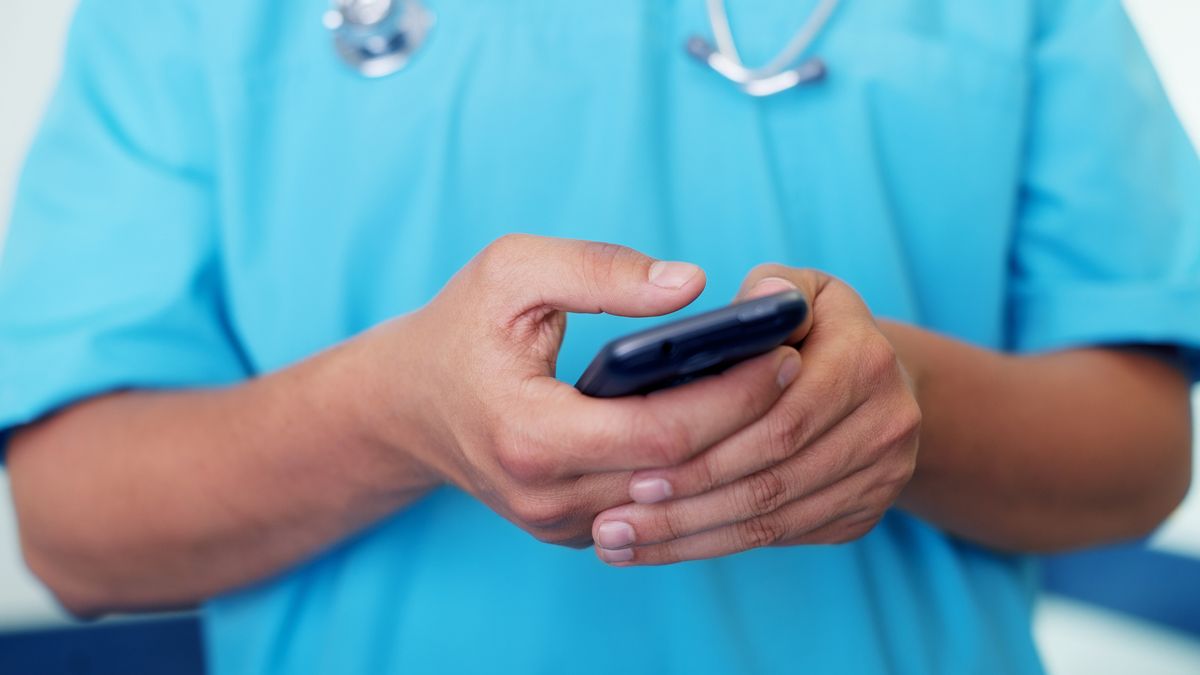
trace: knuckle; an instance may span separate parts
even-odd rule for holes
[[[762,516],[743,521],[737,525],[739,544],[746,550],[771,546],[782,541],[786,533],[784,526],[779,519],[772,516]]]
[[[914,440],[918,438],[923,424],[923,412],[918,404],[912,396],[906,396],[906,398],[899,415],[899,421],[900,427],[904,432],[902,438],[905,440]]]
[[[502,470],[510,477],[519,483],[526,484],[535,484],[543,481],[551,475],[551,467],[544,454],[529,443],[511,442],[505,442],[498,445],[496,452],[496,460]]]
[[[908,447],[918,439],[922,423],[922,413],[918,404],[907,395],[889,416],[881,439],[887,447]]]
[[[527,246],[534,237],[530,235],[518,233],[508,233],[499,237],[489,244],[486,250],[504,257],[511,255]]]
[[[671,484],[673,490],[672,497],[676,499],[691,496],[707,493],[717,486],[717,482],[715,478],[720,472],[719,468],[714,464],[714,453],[706,452],[677,467],[668,470],[662,473],[661,477]]]
[[[544,537],[551,538],[558,536],[556,533],[567,519],[569,515],[561,503],[554,500],[532,495],[520,495],[510,501],[508,505],[509,510],[520,526],[528,531],[540,540]]]
[[[845,504],[847,500],[842,500],[840,503],[836,502],[829,502],[822,504],[817,508],[813,509],[810,515],[811,521],[816,527],[835,522],[844,514],[846,508]]]
[[[519,252],[528,245],[531,236],[522,234],[506,234],[489,243],[476,257],[476,262],[479,270],[488,278],[510,270],[514,260],[519,256]]]
[[[554,541],[549,543],[578,550],[584,550],[592,547],[594,543],[590,536],[584,536],[580,535]]]
[[[839,529],[837,533],[831,542],[835,544],[844,544],[859,540],[864,537],[872,531],[880,519],[876,517],[868,520],[860,521],[848,524]]]
[[[867,309],[860,294],[852,286],[841,279],[812,269],[811,280],[819,286],[830,299],[832,303],[843,306],[858,306]]]
[[[680,519],[679,514],[675,509],[669,508],[665,508],[657,519],[657,528],[660,534],[659,541],[668,542],[682,538],[688,534]]]
[[[879,519],[876,515],[865,518],[847,519],[829,525],[801,538],[803,543],[815,545],[838,545],[851,543],[864,537],[872,530]]]
[[[860,359],[866,374],[873,379],[881,378],[890,375],[897,367],[897,357],[891,342],[878,332],[872,332],[864,336],[858,348]]]
[[[796,410],[782,410],[770,416],[765,420],[767,435],[765,442],[766,459],[774,463],[781,462],[795,454],[803,445],[806,435],[806,427],[805,416]]]
[[[556,544],[556,535],[554,530],[549,528],[541,528],[523,524],[523,526],[538,542],[546,544]]]
[[[916,461],[915,457],[906,457],[902,461],[896,462],[895,468],[888,473],[885,479],[885,484],[892,488],[893,492],[897,493],[910,482],[914,474],[916,466]]]
[[[536,540],[542,543],[576,549],[583,549],[592,545],[591,535],[582,535],[570,529],[559,526],[538,528],[530,531]]]
[[[707,493],[717,486],[716,474],[718,476],[718,469],[714,466],[715,458],[714,453],[703,453],[694,463],[694,494]]]
[[[777,469],[768,468],[753,474],[747,478],[747,484],[746,498],[748,502],[746,506],[749,513],[754,516],[761,516],[775,511],[783,502],[788,487]]]
[[[637,564],[644,566],[649,565],[656,566],[667,565],[681,562],[687,559],[682,548],[674,541],[671,541],[638,549],[636,556]]]
[[[616,244],[600,242],[586,242],[582,249],[582,259],[581,263],[585,278],[597,287],[605,287],[610,285],[617,277],[621,264],[635,255],[632,250]]]

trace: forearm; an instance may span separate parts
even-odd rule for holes
[[[1147,533],[1167,515],[1186,493],[1190,476],[1190,414],[1187,382],[1176,368],[1153,356],[1123,350],[1087,349],[1018,358],[970,346],[912,327],[889,323],[882,326],[914,380],[924,419],[916,472],[899,505],[959,536],[1007,551],[1049,551],[1138,536]]]
[[[229,389],[185,392],[132,392],[115,394],[84,402],[15,434],[10,447],[9,466],[25,555],[31,567],[73,612],[84,614],[182,606],[272,575],[416,499],[435,482],[418,467],[365,434],[365,376],[343,352],[355,348],[349,344],[281,372]]]

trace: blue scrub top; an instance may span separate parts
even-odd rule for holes
[[[708,31],[702,0],[430,0],[438,25],[407,71],[376,81],[360,77],[339,62],[320,20],[327,0],[83,0],[71,34],[63,79],[26,166],[0,275],[0,429],[27,423],[72,400],[119,388],[191,387],[231,383],[285,366],[429,300],[452,273],[492,239],[513,231],[610,241],[703,265],[711,280],[699,308],[726,303],[749,268],[765,260],[824,269],[856,286],[874,311],[993,348],[1026,351],[1108,343],[1200,344],[1200,170],[1118,0],[930,0],[846,1],[815,48],[831,67],[827,82],[764,100],[752,100],[683,54],[685,38]],[[708,673],[1035,673],[1041,669],[1030,634],[1031,579],[1027,560],[983,550],[897,511],[857,543],[839,546],[778,548],[655,569],[611,569],[585,552],[540,544],[460,491],[447,488],[272,580],[211,601],[203,609],[213,673],[569,672]],[[752,64],[766,61],[804,20],[814,0],[730,2],[742,56]],[[573,317],[559,371],[571,381],[600,344],[631,325],[610,317]]]

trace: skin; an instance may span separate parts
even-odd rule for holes
[[[655,317],[681,308],[697,297],[704,285],[703,271],[685,263],[661,263],[619,246],[515,235],[497,240],[458,273],[430,304],[279,372],[222,390],[110,393],[77,404],[14,433],[7,458],[26,560],[69,610],[81,616],[185,606],[277,573],[448,483],[460,487],[543,542],[580,547],[596,542],[598,556],[616,565],[659,564],[723,555],[761,546],[845,542],[865,535],[890,506],[905,508],[956,535],[1006,550],[1058,550],[1149,532],[1181,500],[1187,488],[1190,432],[1187,383],[1176,369],[1145,353],[1092,349],[1021,358],[979,349],[908,326],[876,321],[852,289],[821,272],[766,265],[751,272],[740,296],[749,297],[796,286],[811,300],[811,320],[796,333],[802,348],[782,347],[711,378],[643,397],[591,400],[552,377],[568,311]]]
[[[910,326],[875,320],[847,286],[820,272],[765,265],[748,276],[739,300],[798,287],[811,299],[813,323],[801,327],[792,339],[802,339],[803,371],[768,415],[684,465],[634,473],[629,486],[634,502],[599,514],[592,528],[600,558],[615,565],[660,564],[720,556],[769,545],[838,544],[864,537],[892,505],[902,507],[951,533],[995,549],[1016,552],[1049,552],[1139,536],[1153,529],[1185,496],[1190,480],[1190,416],[1187,379],[1162,356],[1125,350],[1083,349],[1023,358],[981,349]]]

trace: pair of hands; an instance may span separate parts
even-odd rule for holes
[[[898,497],[914,470],[920,413],[907,375],[865,305],[848,286],[820,272],[764,264],[747,276],[738,300],[799,288],[810,302],[809,318],[792,338],[804,348],[781,347],[714,376],[644,396],[593,400],[553,377],[568,311],[652,317],[681,309],[700,295],[706,280],[694,264],[656,261],[626,247],[512,234],[495,241],[462,269],[427,307],[367,334],[379,379],[372,388],[392,413],[381,418],[380,440],[426,469],[433,480],[457,485],[542,541],[581,548],[594,542],[600,558],[615,565],[662,564],[720,556],[764,546],[847,542],[867,534]]]

